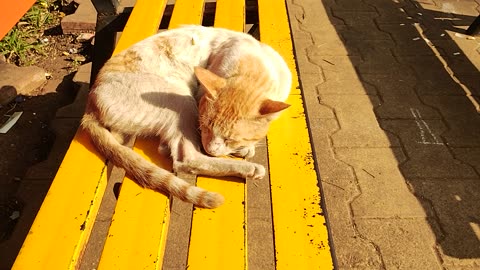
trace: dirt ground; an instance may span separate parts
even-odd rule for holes
[[[29,96],[18,96],[14,101],[0,109],[0,124],[6,121],[11,113],[22,111],[23,113],[18,122],[5,134],[0,134],[0,241],[7,238],[9,229],[12,225],[8,220],[12,213],[21,208],[14,195],[22,179],[25,175],[29,167],[46,159],[55,140],[55,136],[50,127],[50,122],[54,119],[56,111],[60,108],[71,103],[75,97],[77,90],[72,80],[76,70],[80,64],[90,61],[89,57],[92,49],[90,42],[81,42],[76,39],[78,35],[63,35],[60,25],[60,19],[44,31],[44,38],[49,39],[45,50],[46,54],[41,56],[38,62],[33,65],[43,68],[49,74],[47,82]],[[73,61],[73,57],[85,57],[85,61]]]

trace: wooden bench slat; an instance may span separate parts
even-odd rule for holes
[[[188,264],[192,269],[245,269],[245,241],[244,222],[245,218],[244,213],[244,180],[231,178],[218,179],[203,177],[197,177],[197,185],[206,188],[223,193],[225,196],[225,204],[218,208],[213,210],[196,208],[193,213],[192,229],[190,241]]]
[[[247,261],[248,268],[253,269],[271,270],[275,269],[275,251],[273,231],[273,225],[271,204],[270,181],[270,177],[268,173],[265,178],[257,181],[248,181],[246,184],[246,231],[247,253],[248,254]],[[256,148],[256,154],[250,161],[265,165],[265,169],[269,172],[268,161],[268,151],[265,137]]]
[[[162,259],[170,213],[168,197],[164,195],[149,189],[144,189],[128,178],[125,178],[122,186],[110,229],[107,238],[98,269],[156,269],[161,268]],[[155,153],[159,142],[151,140],[137,140],[134,150],[148,160],[161,167],[171,170],[171,162],[159,155]]]
[[[137,0],[133,10],[125,27],[119,41],[116,46],[113,55],[127,48],[133,44],[150,36],[157,32],[166,6],[167,0]]]
[[[288,63],[293,76],[292,92],[287,102],[292,105],[279,119],[273,122],[267,137],[271,183],[273,218],[274,222],[277,269],[333,269],[333,266],[328,239],[328,234],[322,210],[320,205],[321,201],[318,183],[305,115],[296,71],[288,19],[285,2],[281,1],[258,0],[258,8],[261,40],[270,45],[280,53]]]
[[[132,180],[126,177],[123,182],[108,235],[99,265],[99,269],[158,269],[162,263],[162,257],[165,243],[170,212],[168,199],[165,195],[140,187]],[[135,43],[157,32],[166,4],[165,0],[138,0],[131,14],[113,54],[115,54]],[[168,160],[157,153],[158,141],[138,139],[135,143],[134,150],[148,160],[168,170],[172,170]]]
[[[193,213],[192,227],[189,252],[188,264],[191,269],[245,269],[246,262],[245,231],[245,186],[244,179],[229,177],[219,179],[198,176],[197,179],[197,185],[204,188],[221,193],[225,196],[225,204],[216,209],[195,209]],[[245,21],[244,12],[244,5],[243,1],[234,1],[232,0],[227,3],[221,1],[217,3],[214,25],[218,27],[228,28],[238,30],[243,30]],[[241,9],[232,9],[232,7],[236,7]]]
[[[245,19],[246,21],[245,12],[245,1],[231,0],[217,0],[216,3],[215,19],[214,23],[214,27],[226,28],[237,31],[244,32],[245,30]]]
[[[106,168],[104,159],[97,154],[89,139],[88,135],[79,129],[76,134],[66,154],[58,172],[51,186],[14,264],[13,269],[75,269],[79,258],[89,237],[106,185]]]
[[[169,25],[169,29],[177,28],[182,25],[193,24],[201,24],[202,22],[204,6],[204,0],[176,0],[175,3],[172,16]]]

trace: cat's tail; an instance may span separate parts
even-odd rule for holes
[[[117,166],[124,168],[129,175],[141,186],[162,192],[166,192],[184,201],[192,203],[197,206],[205,208],[214,208],[220,206],[224,200],[223,196],[217,193],[208,191],[190,184],[179,178],[170,172],[155,165],[149,162],[131,149],[119,143],[111,132],[102,125],[92,113],[86,113],[82,120],[82,126],[90,135],[92,141],[97,148],[103,155]]]

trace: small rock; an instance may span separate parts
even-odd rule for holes
[[[90,83],[90,79],[92,64],[90,61],[89,63],[82,65],[78,68],[72,80],[73,80],[73,82],[80,86],[84,84],[88,85]]]
[[[15,211],[10,215],[10,219],[13,220],[15,220],[19,218],[20,217],[20,213],[19,211]]]
[[[10,85],[5,85],[0,88],[0,105],[2,106],[6,105],[15,99],[17,95],[17,91],[16,91],[15,87],[14,87]]]
[[[46,82],[45,70],[41,68],[33,66],[23,67],[18,67],[14,65],[6,63],[2,63],[4,64],[0,64],[0,90],[5,86],[9,86],[13,87],[18,95],[28,95],[32,93]]]
[[[77,36],[76,40],[80,42],[86,42],[90,40],[94,37],[94,34],[92,33],[82,33]]]
[[[79,52],[78,51],[76,48],[70,48],[68,52],[71,54],[75,54]]]
[[[96,24],[97,14],[95,7],[91,1],[87,0],[88,1],[76,1],[79,5],[73,14],[68,15],[62,18],[61,23],[62,30],[64,34],[81,33],[90,32],[94,32]]]
[[[40,42],[43,44],[48,44],[49,43],[49,39],[47,38],[44,38],[40,39]]]
[[[21,103],[25,101],[25,97],[23,96],[19,96],[21,95],[15,97],[15,102],[17,103]]]
[[[81,55],[76,55],[78,56],[74,56],[72,59],[73,61],[80,62],[85,62],[86,60],[86,58],[85,57]]]

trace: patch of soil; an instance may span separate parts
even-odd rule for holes
[[[77,91],[76,87],[72,81],[75,72],[79,65],[90,61],[92,46],[89,41],[84,43],[77,41],[75,35],[63,35],[60,25],[60,18],[58,15],[56,21],[45,29],[42,38],[46,41],[45,55],[38,55],[38,60],[34,65],[43,68],[49,76],[46,84],[32,92],[30,96],[18,96],[12,103],[0,108],[0,123],[4,122],[12,112],[23,111],[22,115],[16,124],[5,134],[0,134],[0,220],[11,216],[12,207],[2,207],[17,204],[14,196],[29,167],[47,158],[55,139],[55,135],[50,128],[50,122],[55,118],[55,114],[58,109],[71,103],[75,98]],[[0,242],[4,236],[6,228],[0,228]],[[73,61],[74,58],[85,61]]]

